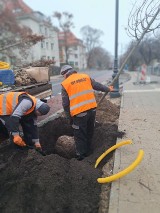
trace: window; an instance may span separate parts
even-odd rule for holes
[[[39,26],[39,31],[41,35],[43,31],[43,26]]]
[[[77,50],[78,49],[77,46],[74,46],[74,50]]]
[[[78,62],[75,62],[75,66],[78,66]]]
[[[51,43],[51,49],[52,51],[54,47],[54,43]]]
[[[22,12],[22,9],[20,8],[16,8],[18,9],[13,9],[12,11],[13,13],[17,13]]]
[[[74,66],[74,62],[73,61],[69,61],[69,65]]]
[[[46,42],[46,49],[48,49],[48,42]]]
[[[50,60],[50,56],[48,56],[48,60]]]
[[[75,58],[78,58],[78,56],[79,55],[75,54]]]
[[[46,58],[46,56],[42,56],[41,59],[41,60],[45,60]]]
[[[46,26],[45,29],[45,35],[48,35],[48,32]]]
[[[45,44],[44,41],[41,41],[41,48],[43,49]]]

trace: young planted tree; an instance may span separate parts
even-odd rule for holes
[[[134,52],[138,47],[140,43],[143,39],[146,34],[149,33],[154,35],[157,29],[159,29],[160,27],[159,18],[160,20],[159,12],[160,14],[160,5],[159,0],[147,0],[139,1],[137,0],[134,5],[130,13],[128,20],[128,26],[127,31],[130,36],[135,39],[135,44],[129,53],[127,57],[121,67],[122,70],[128,60]],[[148,51],[151,57],[150,47],[148,44]],[[143,44],[142,44],[140,50],[142,54],[142,48]]]
[[[127,30],[129,35],[132,36],[135,41],[135,45],[132,48],[122,64],[116,76],[111,83],[112,86],[115,82],[116,82],[124,67],[134,52],[137,48],[144,37],[147,33],[150,33],[155,34],[156,30],[160,28],[160,4],[159,0],[137,0],[133,6],[128,19],[128,26]],[[103,97],[101,99],[99,103],[100,104],[106,95],[106,92]]]
[[[80,29],[83,39],[85,47],[86,45],[87,55],[87,64],[88,68],[91,68],[92,66],[92,50],[97,47],[100,47],[100,38],[103,34],[103,31],[96,29],[93,28],[87,25],[87,26],[82,27],[81,30]]]
[[[73,15],[67,12],[61,12],[63,13],[58,12],[54,12],[53,17],[57,19],[58,21],[59,26],[60,30],[63,34],[63,36],[61,40],[61,42],[63,42],[62,46],[64,46],[65,50],[65,60],[66,64],[68,64],[69,52],[69,44],[68,39],[69,33],[74,26],[73,21],[72,23]]]

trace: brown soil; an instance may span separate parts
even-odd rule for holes
[[[34,150],[16,150],[7,141],[0,144],[0,212],[3,213],[82,213],[98,213],[99,209],[101,209],[100,204],[101,185],[97,182],[97,178],[102,176],[102,168],[105,163],[112,161],[112,154],[108,155],[100,164],[96,170],[94,167],[95,161],[104,151],[116,143],[116,139],[123,136],[123,132],[118,132],[116,122],[119,116],[120,111],[118,106],[105,99],[97,111],[97,115],[96,120],[100,123],[95,127],[95,131],[92,145],[93,153],[82,161],[77,161],[75,158],[69,159],[62,157],[55,153],[55,145],[58,138],[63,135],[73,136],[72,128],[68,124],[66,120],[63,116],[49,122],[39,128],[41,143],[48,156],[42,156]],[[110,188],[108,187],[108,193]]]

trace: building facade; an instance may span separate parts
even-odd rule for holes
[[[56,62],[55,65],[58,66],[60,65],[59,55],[58,34],[58,33],[55,27],[54,28],[50,21],[43,13],[34,11],[27,5],[22,1],[24,0],[4,0],[4,3],[5,7],[13,13],[17,19],[17,21],[20,26],[24,26],[29,28],[32,30],[32,34],[41,35],[45,37],[42,42],[39,42],[29,48],[26,55],[22,57],[19,53],[15,50],[16,53],[18,58],[20,58],[22,62],[26,63],[30,63],[43,59],[49,60],[53,60]]]
[[[82,69],[86,69],[87,64],[86,57],[86,49],[84,45],[83,46],[83,41],[77,38],[76,37],[72,32],[59,32],[58,39],[59,37],[59,45],[60,57],[60,61],[61,65],[68,63],[76,68],[81,70]]]
[[[45,15],[40,12],[32,12],[32,13],[17,17],[20,24],[21,25],[29,27],[31,29],[33,34],[42,35],[46,38],[39,42],[30,48],[28,56],[26,60],[29,62],[32,62],[43,59],[48,60],[53,60],[56,62],[55,65],[58,66],[60,65],[59,54],[58,36],[58,32],[57,31],[46,17]]]

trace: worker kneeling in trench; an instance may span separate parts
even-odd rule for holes
[[[10,137],[10,141],[14,144],[14,147],[19,148],[32,148],[39,152],[43,155],[45,154],[42,150],[41,145],[39,141],[38,129],[37,124],[37,116],[45,115],[49,112],[50,108],[47,104],[25,92],[8,92],[10,93],[1,94],[0,97],[0,126],[2,126],[3,133],[7,136]],[[23,132],[24,138],[22,138],[20,134],[19,127],[20,123],[21,124]]]
[[[97,105],[94,93],[94,90],[105,92],[109,92],[113,90],[113,86],[107,87],[92,79],[86,74],[81,73],[77,73],[70,65],[64,65],[61,69],[61,74],[64,78],[64,81],[61,83],[62,87],[61,93],[62,95],[62,104],[67,118],[70,124],[73,128],[74,137],[76,150],[76,156],[77,160],[82,160],[90,154],[90,147],[93,135],[95,122],[96,110]]]

